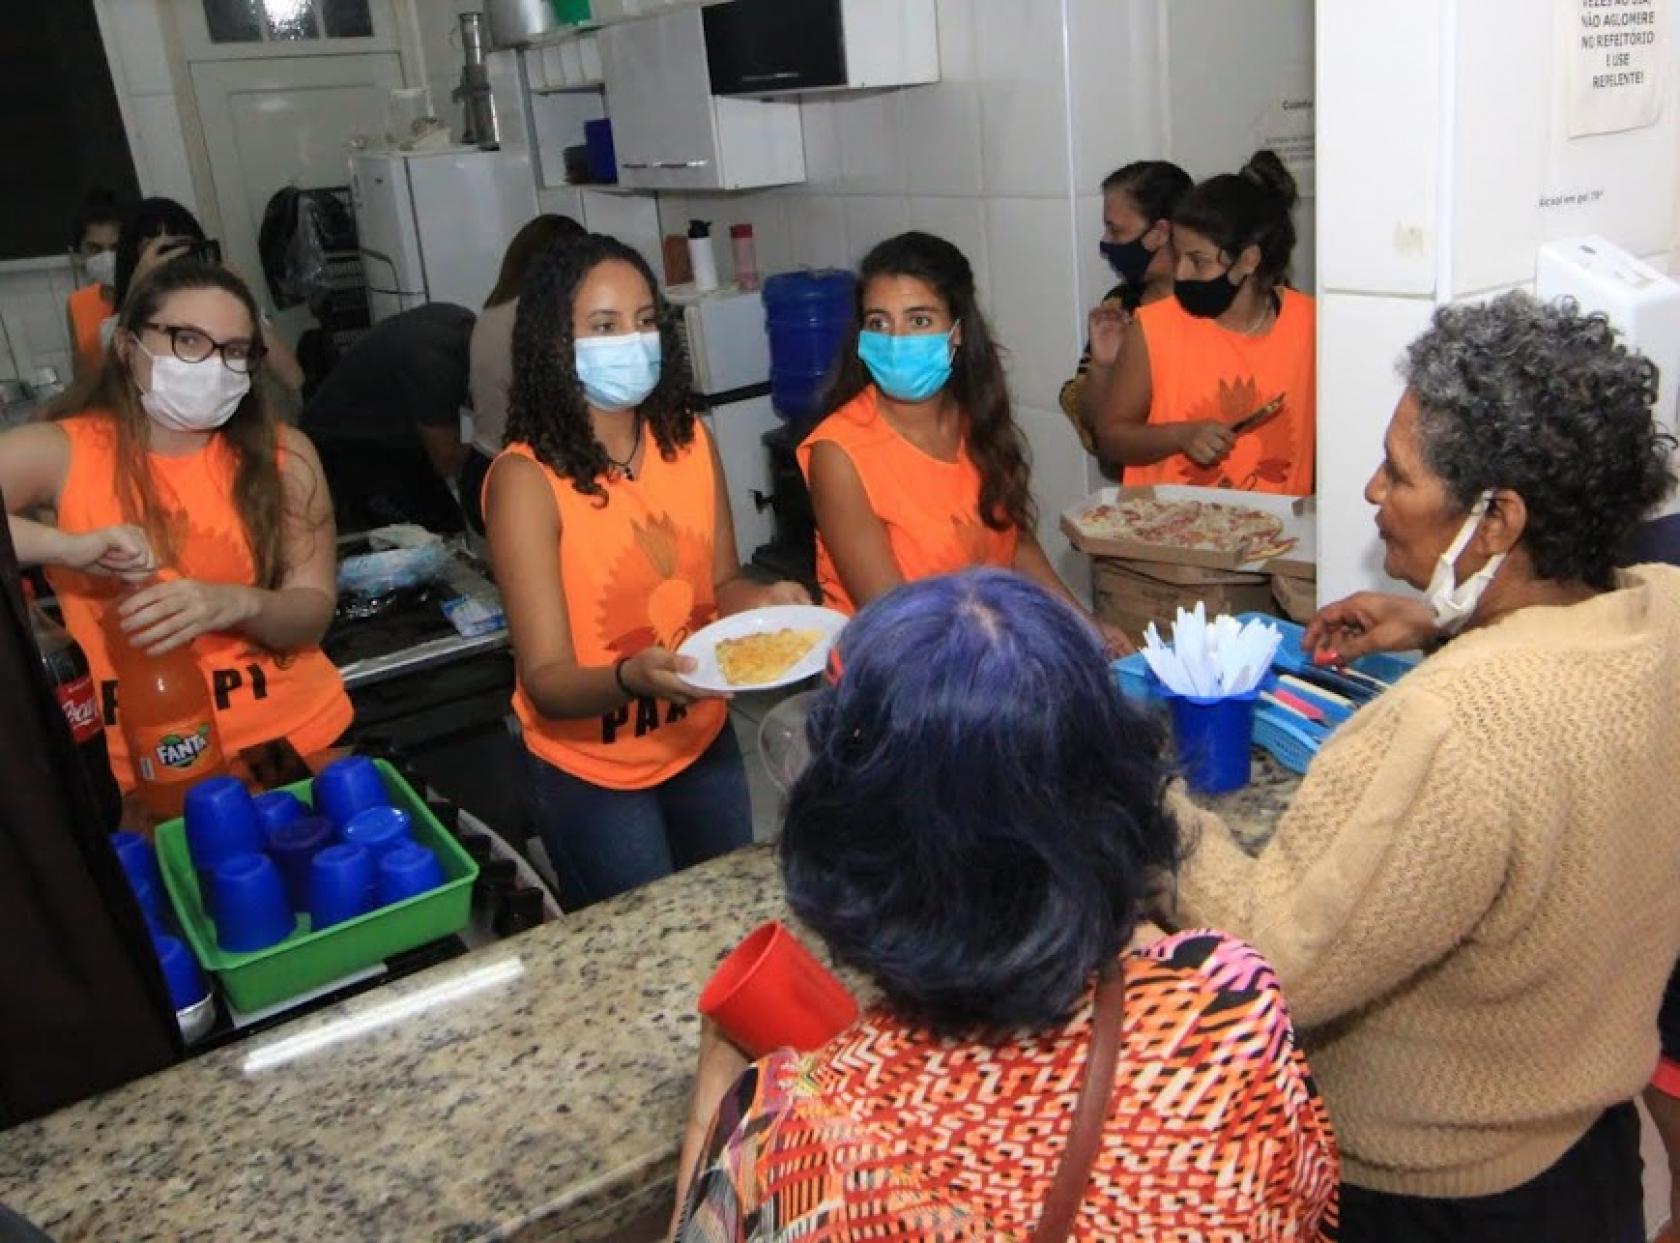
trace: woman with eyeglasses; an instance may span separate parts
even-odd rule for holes
[[[212,690],[222,742],[230,752],[283,737],[303,755],[327,747],[347,728],[353,712],[337,672],[318,647],[335,607],[335,533],[330,499],[316,452],[302,433],[275,423],[254,382],[266,358],[257,307],[246,285],[220,267],[185,258],[169,261],[134,287],[99,372],[76,385],[54,408],[53,419],[0,434],[0,483],[20,561],[46,566],[70,631],[89,658],[108,726],[119,723],[120,706],[106,628],[107,616],[133,648],[155,655],[190,643]],[[108,732],[113,771],[126,789],[134,780],[121,730]],[[43,508],[56,512],[55,526],[19,516]]]

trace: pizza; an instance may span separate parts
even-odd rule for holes
[[[783,629],[736,638],[720,640],[715,647],[716,662],[729,685],[743,686],[760,685],[776,681],[816,646],[823,636],[819,629]]]
[[[1154,545],[1233,553],[1281,552],[1295,541],[1284,541],[1282,519],[1259,510],[1220,502],[1139,498],[1094,505],[1077,516],[1074,523],[1085,536]]]

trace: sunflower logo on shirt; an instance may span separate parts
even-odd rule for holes
[[[1173,482],[1196,486],[1252,490],[1263,483],[1279,484],[1288,479],[1294,462],[1300,452],[1292,410],[1287,399],[1277,415],[1256,428],[1237,437],[1235,445],[1224,460],[1203,468],[1181,453],[1171,460],[1178,477]],[[1253,376],[1220,380],[1214,393],[1190,409],[1186,422],[1211,421],[1231,426],[1259,410],[1270,397],[1262,396]]]
[[[712,571],[710,542],[694,532],[680,526],[666,513],[643,523],[631,523],[631,541],[613,565],[595,618],[602,645],[621,656],[629,656],[655,644],[673,650],[717,614],[711,586]]]

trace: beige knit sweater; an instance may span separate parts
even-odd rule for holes
[[[1646,565],[1621,576],[1616,590],[1567,608],[1528,608],[1454,641],[1342,727],[1318,755],[1271,841],[1256,859],[1243,853],[1219,819],[1178,800],[1192,852],[1179,881],[1177,925],[1217,927],[1252,942],[1274,963],[1338,1134],[1348,1183],[1426,1197],[1492,1194],[1525,1182],[1553,1164],[1605,1108],[1638,1094],[1657,1062],[1656,1015],[1664,984],[1680,953],[1680,569]]]

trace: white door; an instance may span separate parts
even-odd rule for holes
[[[402,86],[401,62],[394,52],[358,55],[199,63],[191,70],[211,163],[227,262],[256,285],[264,283],[257,243],[264,212],[273,193],[289,185],[311,188],[348,185],[348,141],[357,134],[382,132],[389,90]]]
[[[246,277],[265,304],[269,302],[258,249],[259,230],[270,196],[290,183],[307,188],[346,186],[349,180],[347,142],[356,135],[383,135],[390,91],[405,85],[392,0],[172,0],[181,43],[188,64],[212,173],[220,239],[227,262]],[[311,320],[301,307],[279,320],[282,331],[293,339]]]

